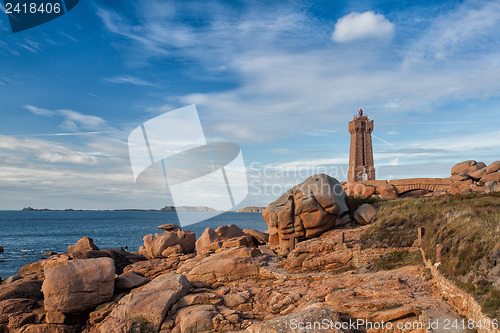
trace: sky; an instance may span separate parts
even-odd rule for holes
[[[342,181],[346,181],[350,137],[346,126],[361,107],[374,122],[373,147],[377,180],[420,177],[449,177],[452,165],[464,160],[475,160],[487,163],[500,159],[500,33],[500,3],[496,1],[241,1],[136,1],[86,0],[64,15],[45,24],[13,34],[3,7],[0,18],[0,209],[8,210],[26,207],[61,209],[67,208],[86,209],[160,208],[173,202],[168,191],[142,189],[135,184],[128,152],[128,135],[144,122],[175,109],[195,104],[207,141],[227,141],[239,145],[247,170],[249,194],[239,207],[252,205],[265,206],[289,188],[315,173],[327,173]]]

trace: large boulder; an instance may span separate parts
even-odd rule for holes
[[[243,230],[244,233],[255,238],[260,244],[265,244],[269,242],[269,234],[253,229],[249,228],[247,228]]]
[[[19,269],[18,274],[22,277],[24,277],[33,274],[42,274],[43,272],[43,268],[45,261],[46,260],[43,260],[28,264]]]
[[[167,313],[171,306],[182,297],[188,294],[190,288],[190,284],[186,278],[182,275],[174,273],[169,273],[157,277],[141,289],[128,294],[121,299],[113,310],[101,325],[101,332],[106,331],[105,327],[112,327],[115,325],[113,332],[126,332],[122,329],[134,323],[129,320],[140,320],[144,323],[148,323],[153,331],[157,332]]]
[[[13,281],[9,283],[4,284],[0,284],[0,301],[10,299],[20,298],[27,299],[31,299],[37,301],[43,299],[43,295],[40,289],[42,285],[42,281],[39,281],[36,276],[32,275],[24,278]],[[8,281],[9,279],[5,280]]]
[[[465,181],[470,179],[471,178],[468,174],[464,173],[459,173],[461,174],[454,175],[449,177],[450,180],[455,181]]]
[[[290,237],[300,238],[313,238],[332,228],[344,225],[350,222],[346,202],[346,196],[341,184],[336,179],[324,174],[321,174],[310,177],[300,184],[292,188],[286,192],[279,198],[268,206],[263,212],[263,217],[268,226],[269,238],[269,242],[272,249],[281,252],[287,252],[290,247]]]
[[[500,161],[495,161],[493,162],[485,168],[486,172],[486,174],[489,174],[494,172],[498,172],[500,169]]]
[[[206,257],[198,256],[188,261],[183,265],[178,268],[177,273],[185,274],[189,281],[194,282],[198,281],[204,283],[227,282],[247,278],[253,278],[259,276],[259,267],[263,265],[263,257],[259,249],[247,247],[235,247]]]
[[[210,304],[203,304],[201,305],[196,305],[187,307],[180,309],[176,315],[175,323],[178,331],[183,332],[201,332],[212,331],[214,328],[213,318],[218,314],[217,308]]]
[[[369,204],[364,204],[358,208],[354,213],[354,217],[359,224],[364,225],[370,224],[374,219],[378,211],[378,209],[373,206]]]
[[[208,227],[204,230],[204,231],[200,237],[196,242],[196,251],[199,253],[209,248],[210,244],[214,243],[215,242],[221,242],[222,239],[220,237],[212,228]]]
[[[479,182],[481,183],[479,184],[484,184],[491,181],[499,181],[500,183],[500,172],[493,172],[481,178]]]
[[[390,199],[394,199],[398,197],[398,192],[395,186],[391,184],[383,184],[385,185],[381,185],[376,188],[376,193],[381,199],[385,200]]]
[[[486,182],[484,186],[485,186],[485,193],[500,192],[500,185],[499,181],[490,181]]]
[[[470,173],[469,175],[470,177],[471,178],[476,181],[480,179],[488,174],[485,166],[485,168],[480,169]]]
[[[139,253],[149,259],[167,257],[171,255],[185,254],[193,252],[195,251],[196,236],[193,232],[186,230],[177,230],[174,228],[170,228],[163,233],[156,233],[153,237],[152,233],[147,235],[143,238],[144,246],[139,247]],[[170,230],[175,230],[177,231],[168,231]]]
[[[223,241],[226,240],[233,238],[244,236],[245,234],[242,229],[237,226],[238,225],[231,224],[229,225],[223,225],[218,227],[215,231],[220,237]]]
[[[348,182],[344,184],[344,189],[347,195],[353,196],[356,197],[367,198],[374,194],[376,189],[372,186],[368,186],[361,183],[355,182]]]
[[[49,268],[45,268],[45,280],[42,286],[42,291],[44,295],[44,308],[48,311],[68,313],[75,313],[87,310],[95,306],[110,300],[113,296],[114,288],[115,270],[114,261],[110,258],[98,258],[94,259],[71,260]]]
[[[117,289],[126,290],[134,289],[135,288],[143,285],[149,282],[150,281],[149,279],[137,274],[133,272],[128,272],[118,276],[115,280],[115,285]]]
[[[72,253],[74,252],[78,252],[95,251],[100,249],[94,244],[94,243],[93,239],[88,237],[84,237],[77,241],[78,242],[74,245],[70,245],[68,248],[68,252]]]
[[[484,163],[480,162],[479,165],[476,161],[472,160],[468,160],[468,161],[461,162],[452,167],[451,172],[451,176],[457,175],[463,173],[469,174],[480,169],[484,167]]]
[[[167,232],[176,232],[182,229],[177,225],[175,224],[164,224],[157,227],[158,229],[163,230]]]

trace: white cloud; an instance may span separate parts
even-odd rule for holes
[[[24,107],[32,113],[37,115],[48,116],[52,116],[56,114],[56,112],[49,110],[45,109],[30,105],[25,105]]]
[[[58,113],[66,117],[66,124],[69,124],[69,128],[74,129],[72,128],[77,128],[80,126],[86,129],[92,130],[105,128],[107,126],[105,120],[97,116],[86,115],[72,110],[58,110]]]
[[[340,43],[363,39],[370,39],[374,38],[379,39],[390,39],[394,32],[394,25],[381,14],[377,14],[372,11],[367,11],[363,13],[353,12],[339,19],[335,25],[334,31],[332,35],[333,40]]]
[[[21,139],[10,136],[0,135],[0,149],[15,151],[17,155],[25,153],[27,159],[34,157],[39,160],[47,162],[67,163],[92,165],[97,163],[97,157],[89,154],[71,149],[67,147],[50,142],[41,140],[35,140]]]
[[[55,110],[51,110],[45,109],[30,105],[23,106],[28,110],[34,114],[44,116],[53,116],[58,115],[64,118],[63,122],[61,126],[68,130],[75,131],[75,132],[81,129],[92,130],[96,130],[111,129],[107,124],[105,120],[100,117],[96,116],[88,115],[72,110],[64,109]],[[55,135],[61,135],[56,133]]]
[[[433,61],[456,60],[457,56],[462,59],[466,54],[475,57],[479,54],[486,54],[490,52],[490,43],[491,37],[496,36],[491,32],[500,30],[500,3],[497,1],[466,1],[452,11],[434,18],[429,28],[419,36],[415,43],[408,48],[405,54],[405,65],[407,66],[413,63],[417,63]],[[497,49],[494,45],[493,49]],[[487,61],[484,65],[488,65]]]
[[[123,76],[118,76],[110,78],[105,78],[105,82],[106,81],[119,84],[130,84],[138,86],[157,86],[147,81],[146,81],[133,76],[127,75],[121,75]]]

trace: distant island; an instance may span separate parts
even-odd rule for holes
[[[43,208],[39,209],[39,208],[26,207],[21,210],[24,211],[150,211],[173,212],[224,212],[213,208],[204,206],[166,206],[160,209],[133,209],[135,208],[127,209],[123,209],[101,210],[97,210],[75,209],[70,208],[66,209],[53,209]]]
[[[235,212],[246,212],[244,213],[251,212],[262,212],[265,208],[266,207],[249,206],[238,210]]]

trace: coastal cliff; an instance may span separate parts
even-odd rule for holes
[[[135,253],[118,250],[100,250],[88,236],[68,247],[68,251],[22,267],[17,275],[9,278],[0,286],[0,331],[25,332],[58,330],[62,332],[293,332],[300,328],[318,331],[314,323],[323,322],[328,332],[408,332],[443,331],[445,323],[468,324],[457,331],[470,332],[471,327],[479,332],[498,332],[500,265],[498,258],[500,243],[498,224],[500,201],[500,193],[398,198],[391,200],[381,200],[375,197],[367,198],[306,191],[305,187],[322,182],[330,190],[339,183],[325,175],[317,175],[295,188],[267,208],[266,221],[274,231],[268,234],[230,224],[208,229],[197,239],[192,232],[172,224],[160,225],[161,232],[144,236],[144,245]],[[450,299],[452,282],[460,289]],[[474,306],[457,307],[465,302]]]

